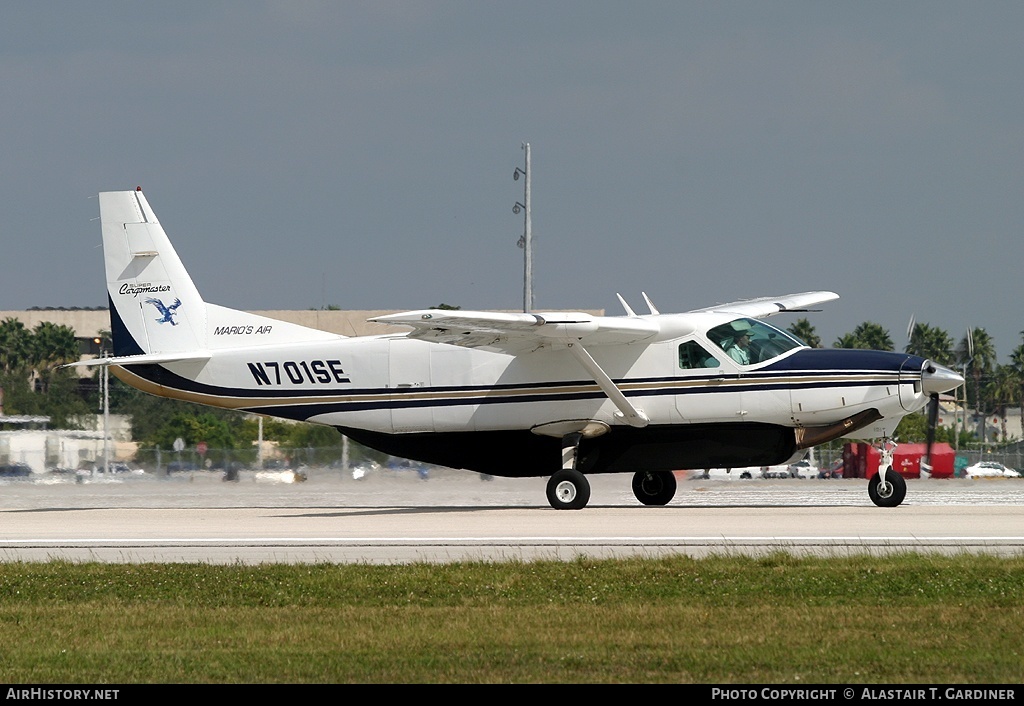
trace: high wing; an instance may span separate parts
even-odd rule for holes
[[[654,319],[595,316],[582,312],[511,313],[431,309],[380,316],[369,321],[409,326],[413,328],[407,337],[422,340],[517,355],[528,353],[551,345],[580,342],[593,345],[630,344],[652,338],[662,329]]]
[[[727,313],[756,318],[762,318],[778,313],[808,311],[807,307],[838,299],[840,295],[829,291],[813,291],[801,293],[790,294],[779,297],[764,297],[721,304],[695,310],[689,313]]]
[[[591,345],[622,345],[653,339],[663,330],[656,318],[594,316],[580,312],[511,313],[450,310],[420,310],[369,319],[378,322],[413,326],[408,338],[474,348],[514,355],[519,355],[554,346],[564,347],[573,355],[615,405],[626,422],[633,426],[641,427],[649,424],[649,417],[629,401],[615,383],[586,350]]]
[[[514,355],[520,355],[553,345],[580,342],[590,346],[631,344],[655,339],[659,333],[679,330],[678,326],[662,325],[692,313],[718,313],[761,318],[784,312],[806,311],[809,306],[838,299],[838,294],[826,291],[816,291],[773,297],[765,297],[716,305],[679,314],[640,316],[611,317],[595,316],[581,312],[510,313],[435,309],[414,311],[375,317],[369,321],[413,327],[408,338],[486,350]]]

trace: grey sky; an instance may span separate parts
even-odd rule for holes
[[[536,309],[597,308],[619,314],[618,291],[640,312],[644,290],[664,313],[736,299],[817,289],[835,290],[842,298],[809,317],[827,345],[865,320],[881,323],[901,349],[911,314],[960,338],[968,326],[986,327],[1002,360],[1021,342],[1024,199],[1024,4],[1017,2],[429,2],[99,2],[0,2],[0,121],[3,137],[0,309],[105,305],[96,192],[142,186],[207,301],[238,308],[416,309],[446,303],[473,309],[514,309],[522,306],[522,219],[511,212],[523,189],[511,174],[523,161],[522,141],[531,142]]]

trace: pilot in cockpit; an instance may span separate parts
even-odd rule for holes
[[[731,323],[734,334],[732,342],[727,349],[726,352],[733,360],[742,365],[748,365],[751,363],[749,350],[751,334],[750,325],[747,321],[738,320]]]

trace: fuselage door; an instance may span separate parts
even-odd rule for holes
[[[676,410],[684,422],[727,422],[742,421],[743,404],[740,389],[740,377],[731,361],[725,361],[725,351],[711,349],[705,342],[694,339],[680,341],[674,349],[676,357],[675,366]]]
[[[391,392],[391,413],[393,429],[395,433],[433,431],[433,424],[430,394],[430,362],[429,351],[432,344],[405,338],[397,338],[390,341],[389,366],[389,388]]]

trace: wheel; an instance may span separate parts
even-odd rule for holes
[[[673,498],[677,488],[676,476],[671,471],[641,471],[634,474],[632,481],[632,488],[635,496],[643,505],[665,505]]]
[[[589,500],[591,491],[589,482],[582,473],[574,469],[561,469],[552,475],[547,484],[547,497],[552,508],[573,510],[585,508]]]
[[[903,476],[893,470],[890,465],[884,472],[884,484],[882,474],[876,474],[869,479],[868,486],[869,496],[873,503],[881,507],[895,507],[901,504],[906,494],[906,482]]]

